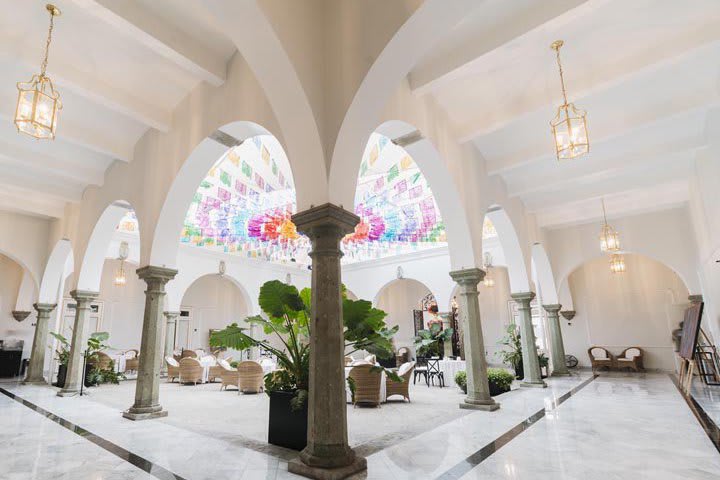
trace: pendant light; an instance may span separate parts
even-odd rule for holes
[[[626,272],[626,266],[623,255],[619,254],[612,254],[610,262],[610,269],[613,274],[622,273]]]
[[[120,243],[118,258],[120,261],[120,266],[115,275],[113,282],[115,286],[122,287],[126,285],[127,279],[124,267],[124,261],[128,258],[129,252],[129,245],[125,240]]]
[[[35,75],[27,82],[17,82],[18,96],[14,122],[19,132],[24,133],[38,139],[54,139],[58,117],[58,113],[62,106],[59,93],[55,89],[51,80],[46,74],[49,49],[51,43],[55,17],[61,15],[61,11],[55,6],[47,3],[46,8],[50,15],[50,22],[43,61],[42,61],[40,73]]]
[[[601,199],[604,221],[599,238],[600,242],[600,247],[602,252],[617,252],[621,250],[618,232],[608,224],[606,216],[606,211],[604,203],[604,199]]]
[[[563,100],[564,103],[558,107],[556,116],[551,122],[552,131],[557,160],[573,159],[581,156],[589,152],[589,142],[587,129],[586,114],[584,110],[576,108],[573,103],[569,103],[567,99],[562,67],[560,59],[560,49],[564,44],[563,40],[558,40],[552,43],[551,47],[556,53],[557,62],[559,71]]]
[[[485,264],[484,267],[486,273],[483,279],[483,285],[486,287],[491,288],[495,286],[495,281],[491,274],[492,262],[492,255],[487,251],[484,255]]]

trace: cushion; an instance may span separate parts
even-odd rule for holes
[[[168,356],[167,358],[166,356],[166,361],[168,364],[169,365],[175,367],[179,367],[179,363],[172,357]]]
[[[223,359],[218,359],[217,363],[225,369],[228,370],[233,370],[233,369],[227,360]]]
[[[592,356],[596,359],[608,359],[607,353],[605,349],[598,347],[596,347],[591,349]]]
[[[639,349],[635,348],[630,348],[626,350],[625,354],[625,358],[628,359],[632,359],[635,357],[641,356],[641,353]]]
[[[397,372],[398,375],[401,376],[403,375],[412,368],[415,362],[404,362],[399,368]]]

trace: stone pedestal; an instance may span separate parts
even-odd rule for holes
[[[49,319],[52,312],[55,308],[56,304],[35,303],[33,306],[37,312],[37,319],[30,359],[24,384],[34,384],[43,385],[47,383],[44,377],[44,372],[45,356],[47,348],[47,339],[49,331]]]
[[[164,357],[161,361],[161,374],[167,374],[167,365],[165,361],[165,357],[172,357],[174,349],[176,331],[177,319],[181,312],[171,311],[164,311],[165,321],[165,336]]]
[[[533,328],[532,321],[530,304],[535,296],[534,292],[524,292],[520,293],[514,293],[510,296],[517,302],[520,315],[520,332],[521,338],[524,378],[520,385],[524,387],[547,387],[546,383],[542,380],[537,352],[536,339]]]
[[[467,395],[460,407],[466,409],[474,409],[491,411],[499,409],[499,404],[490,396],[484,342],[482,331],[477,285],[484,278],[485,272],[478,268],[473,268],[450,272],[451,277],[459,286],[459,311],[464,332],[464,339],[467,383]],[[448,383],[454,379],[446,379]]]
[[[139,357],[139,364],[136,388],[135,401],[132,407],[123,413],[123,417],[133,420],[140,420],[156,418],[167,416],[167,411],[163,410],[159,402],[160,371],[164,352],[163,337],[163,307],[166,283],[177,275],[177,270],[153,266],[145,266],[136,271],[139,277],[147,283],[146,298],[141,343]]]
[[[339,207],[329,204],[325,204],[296,214],[292,218],[298,229],[309,237],[312,245],[312,272],[311,277],[312,299],[310,351],[310,372],[308,402],[308,431],[307,446],[300,454],[299,459],[289,463],[288,470],[293,473],[316,479],[340,479],[366,469],[366,459],[357,456],[348,445],[344,367],[344,350],[341,285],[340,242],[345,234],[352,232],[359,220],[357,216]]]
[[[99,293],[97,292],[78,290],[74,290],[70,292],[71,297],[76,301],[76,309],[71,344],[70,354],[64,387],[58,392],[58,396],[74,396],[79,394],[84,377],[84,360],[83,355],[87,347],[86,342],[87,335],[85,333],[89,316],[91,312],[91,303],[98,297]]]
[[[562,337],[562,333],[559,318],[559,312],[561,308],[561,304],[551,304],[542,306],[547,313],[549,331],[550,335],[551,349],[551,356],[553,369],[552,376],[566,376],[570,375],[566,365],[564,345]]]

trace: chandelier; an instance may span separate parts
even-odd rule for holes
[[[613,274],[622,273],[626,272],[626,266],[623,255],[619,254],[612,254],[610,262],[610,269]]]
[[[120,244],[118,259],[120,260],[120,266],[115,275],[113,283],[117,286],[121,287],[126,285],[127,279],[124,267],[124,261],[128,258],[129,252],[129,247],[127,242],[123,241]]]
[[[604,199],[601,199],[604,221],[599,238],[600,242],[600,247],[602,252],[616,252],[620,250],[619,233],[608,224],[606,216],[606,212],[604,203]]]
[[[58,112],[62,107],[59,94],[55,89],[51,80],[46,74],[49,49],[51,42],[55,16],[61,15],[61,11],[55,6],[47,3],[46,8],[50,15],[50,24],[45,49],[45,53],[39,74],[33,75],[29,82],[17,82],[18,98],[14,122],[19,132],[27,134],[37,139],[54,139],[57,124]]]
[[[495,282],[491,274],[492,262],[492,257],[490,253],[486,252],[484,256],[485,264],[484,266],[486,273],[483,279],[483,286],[490,288],[495,286]]]
[[[556,116],[551,122],[551,124],[557,159],[559,160],[572,159],[583,155],[589,152],[589,143],[587,131],[586,114],[584,110],[576,108],[573,103],[569,103],[567,98],[562,66],[560,60],[560,49],[564,43],[561,39],[552,43],[551,48],[555,50],[559,72],[564,103],[558,107]]]

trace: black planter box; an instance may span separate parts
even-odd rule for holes
[[[489,392],[491,396],[496,396],[506,392],[510,391],[510,387],[502,388],[500,387],[493,382],[489,382]]]
[[[519,361],[515,367],[514,367],[516,379],[519,380],[523,380],[524,378],[524,373],[523,362]]]
[[[62,388],[65,386],[65,383],[67,371],[67,365],[65,364],[61,364],[58,368],[57,382],[56,382],[55,386]]]
[[[279,392],[269,392],[270,402],[268,438],[268,442],[275,445],[295,450],[302,450],[307,444],[307,426],[308,407],[306,401],[301,409],[294,411],[291,408],[290,402],[295,394],[291,392]]]

